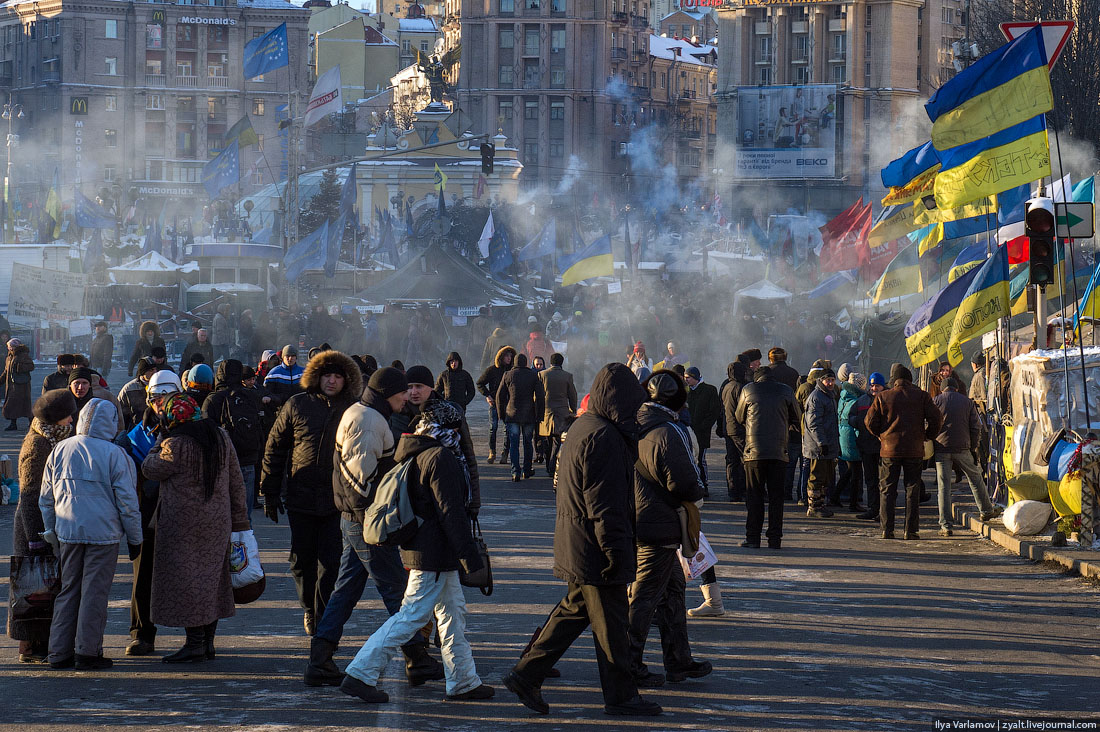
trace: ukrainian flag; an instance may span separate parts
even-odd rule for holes
[[[883,273],[868,294],[872,299],[873,304],[877,304],[881,301],[921,292],[923,288],[923,280],[917,246],[910,244],[900,251],[887,266]]]
[[[914,222],[923,226],[935,223],[956,223],[973,219],[980,219],[985,220],[987,215],[991,215],[997,213],[997,201],[995,197],[988,197],[948,209],[938,208],[928,209],[922,203],[915,216]],[[948,239],[968,235],[964,233],[958,233],[943,237]],[[996,224],[996,216],[991,216],[990,223]],[[989,227],[984,226],[979,230],[983,231]],[[954,231],[961,231],[961,228],[955,228]],[[976,233],[974,230],[968,233]],[[967,226],[972,228],[972,224]]]
[[[925,105],[926,111],[933,123],[932,142],[937,150],[945,150],[976,141],[1050,111],[1053,107],[1053,98],[1049,76],[1048,61],[1041,28],[1037,27],[983,57],[942,86]]]
[[[928,300],[915,311],[905,327],[906,347],[914,366],[920,366],[937,360],[941,354],[947,351],[956,316],[959,307],[980,270],[974,268],[949,284]],[[953,364],[961,363],[962,358],[961,351],[957,345],[948,353],[949,361]]]
[[[957,310],[949,339],[949,355],[957,354],[961,363],[961,345],[995,328],[999,319],[1011,313],[1009,268],[1007,247],[1000,245],[978,270]],[[952,360],[950,365],[955,366],[958,362]]]
[[[941,209],[949,209],[1029,183],[1051,174],[1050,156],[1045,117],[1040,115],[983,139],[940,152],[941,169],[936,178],[934,186],[936,206]]]
[[[559,260],[562,273],[562,286],[568,286],[594,277],[614,275],[611,241],[609,235],[604,235],[591,243],[580,251]]]
[[[868,236],[868,245],[873,248],[881,246],[921,228],[922,224],[916,223],[916,216],[925,209],[923,203],[918,201],[913,204],[888,207],[881,211]]]
[[[905,154],[882,169],[880,176],[884,185],[889,189],[887,194],[882,200],[883,207],[913,202],[933,193],[935,176],[941,167],[932,142],[927,142]]]
[[[944,224],[941,222],[927,225],[923,228],[909,235],[910,239],[918,242],[918,254],[922,256],[935,247],[944,240]]]
[[[1078,311],[1074,315],[1073,324],[1075,331],[1079,326],[1079,318],[1083,316],[1095,319],[1100,318],[1100,295],[1097,294],[1096,289],[1097,280],[1100,273],[1100,265],[1094,271],[1085,289]]]
[[[979,242],[968,247],[961,252],[956,258],[952,264],[948,274],[948,281],[952,282],[966,272],[979,266],[986,261],[987,255],[987,244],[984,242]]]

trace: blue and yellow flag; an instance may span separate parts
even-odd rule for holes
[[[1100,317],[1100,296],[1096,291],[1097,278],[1100,273],[1100,264],[1094,271],[1085,289],[1078,311],[1074,313],[1073,324],[1075,331],[1079,326],[1079,320],[1082,316],[1095,320]]]
[[[933,123],[932,142],[937,150],[945,150],[979,140],[1048,112],[1054,107],[1042,29],[1038,26],[981,58],[941,87],[924,106]]]
[[[944,224],[941,222],[928,225],[907,236],[918,244],[918,254],[922,256],[935,247],[944,240]]]
[[[916,218],[925,208],[922,202],[918,201],[911,204],[906,204],[888,207],[883,209],[873,224],[868,236],[868,245],[873,248],[885,245],[894,240],[901,238],[914,231],[920,229],[923,225],[916,222]]]
[[[52,223],[47,230],[47,234],[51,241],[60,237],[61,233],[61,223],[62,205],[60,195],[59,170],[55,167],[52,184],[48,191],[45,206],[45,212],[50,218]]]
[[[940,152],[941,170],[936,176],[934,188],[936,205],[941,209],[951,209],[1037,180],[1051,174],[1050,156],[1045,117],[1040,115],[983,139]]]
[[[614,275],[611,241],[609,235],[604,235],[596,240],[580,251],[559,260],[562,273],[562,287],[595,277]]]
[[[900,251],[888,265],[868,294],[875,305],[881,301],[921,292],[923,288],[923,281],[918,251],[918,247],[914,244],[910,244]]]
[[[955,259],[952,264],[948,274],[948,281],[953,282],[961,275],[983,264],[987,258],[987,243],[983,241],[972,245],[963,250]]]
[[[915,311],[905,327],[906,346],[915,367],[930,363],[938,359],[940,355],[947,351],[957,312],[963,300],[980,269],[973,269],[949,284],[924,303]],[[953,364],[961,363],[962,357],[961,350],[956,346],[948,355],[949,361]]]
[[[932,142],[928,142],[911,150],[882,169],[880,176],[884,185],[888,190],[887,195],[882,200],[883,206],[900,205],[918,200],[924,196],[933,194],[935,176],[941,167]]]
[[[437,162],[434,167],[433,178],[433,185],[438,191],[443,192],[445,189],[448,177],[439,167]]]
[[[1007,247],[1001,245],[978,269],[958,308],[950,334],[948,345],[949,361],[953,367],[962,360],[961,345],[995,328],[999,319],[1009,315],[1011,310],[1008,253]]]

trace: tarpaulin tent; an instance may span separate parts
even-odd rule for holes
[[[768,280],[761,280],[735,293],[734,300],[734,315],[738,314],[745,300],[751,300],[766,303],[774,304],[778,302],[789,304],[792,298],[792,293],[784,290]]]

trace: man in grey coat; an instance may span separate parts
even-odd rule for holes
[[[934,454],[937,474],[940,534],[946,537],[952,535],[952,510],[951,505],[952,467],[960,468],[966,477],[983,520],[994,517],[994,508],[987,491],[981,470],[974,460],[972,451],[978,445],[982,435],[981,422],[974,404],[971,399],[961,393],[961,385],[955,377],[949,375],[941,384],[943,391],[932,400],[944,419],[934,442]]]
[[[825,369],[818,378],[815,386],[806,399],[803,421],[803,456],[810,461],[810,472],[808,486],[808,517],[829,518],[834,513],[826,507],[826,497],[835,479],[836,462],[839,456],[840,444],[838,415],[835,395],[836,373],[831,369]]]

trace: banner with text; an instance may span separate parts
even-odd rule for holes
[[[66,323],[82,318],[86,280],[83,274],[41,268],[18,263],[14,263],[9,298],[8,314],[11,319],[25,322],[29,321],[36,326],[43,320]]]
[[[737,103],[736,176],[742,178],[830,178],[835,176],[837,90],[835,85],[815,85],[789,86],[738,87]]]

